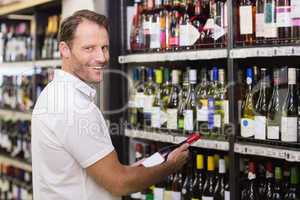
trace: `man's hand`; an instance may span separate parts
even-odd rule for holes
[[[185,143],[171,152],[168,157],[166,162],[170,163],[174,168],[175,171],[177,171],[181,169],[188,160],[189,154],[189,149],[188,151],[189,144],[187,143]]]

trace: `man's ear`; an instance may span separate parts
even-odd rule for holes
[[[66,58],[66,59],[70,58],[71,54],[71,51],[69,47],[66,42],[63,41],[59,43],[59,50],[62,58]]]

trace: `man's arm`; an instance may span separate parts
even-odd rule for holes
[[[141,166],[126,166],[121,164],[118,159],[116,152],[114,151],[102,159],[98,161],[94,164],[87,168],[87,172],[89,176],[93,177],[97,183],[116,196],[121,196],[126,195],[130,193],[140,191],[162,180],[167,176],[173,173],[182,168],[182,167],[186,162],[188,158],[188,146],[190,145],[185,144],[176,149],[169,154],[167,161],[160,165],[148,168]]]

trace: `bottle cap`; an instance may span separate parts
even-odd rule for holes
[[[213,69],[213,81],[218,81],[219,79],[218,69],[219,68],[215,67]]]
[[[190,83],[196,83],[197,81],[197,70],[193,69],[189,70],[189,79]]]
[[[170,81],[170,72],[169,68],[165,68],[163,69],[164,71],[164,81]]]
[[[212,156],[208,156],[207,161],[207,171],[214,171],[215,170],[214,161],[214,157]]]
[[[147,72],[147,76],[148,78],[151,77],[152,78],[154,74],[154,70],[152,68],[148,68]]]
[[[221,174],[225,174],[226,173],[226,169],[225,160],[224,159],[220,159],[219,162],[219,173]]]
[[[199,169],[200,170],[204,168],[204,164],[203,166],[204,160],[204,156],[202,154],[198,154],[196,158],[197,162],[197,169]]]
[[[138,68],[135,68],[133,71],[133,81],[135,81],[139,80],[139,72]]]
[[[163,80],[161,79],[163,78],[162,75],[162,70],[161,69],[157,69],[156,71],[155,69],[155,73],[156,77],[155,75],[156,81],[157,84],[162,84]]]
[[[172,70],[172,84],[179,84],[179,71],[177,70]]]
[[[275,167],[275,179],[277,180],[281,180],[282,178],[282,171],[280,167]]]
[[[294,68],[288,68],[288,83],[289,85],[293,85],[296,84],[296,69]]]

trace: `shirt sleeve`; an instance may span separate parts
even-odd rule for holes
[[[108,128],[100,111],[96,106],[94,106],[87,110],[83,111],[79,111],[71,109],[68,110],[69,116],[64,119],[68,119],[62,121],[64,122],[57,123],[57,127],[64,127],[62,131],[63,132],[57,131],[61,128],[54,130],[58,134],[62,134],[62,137],[58,136],[61,140],[61,142],[64,147],[83,168],[87,168],[99,160],[106,156],[114,150],[109,133]]]

